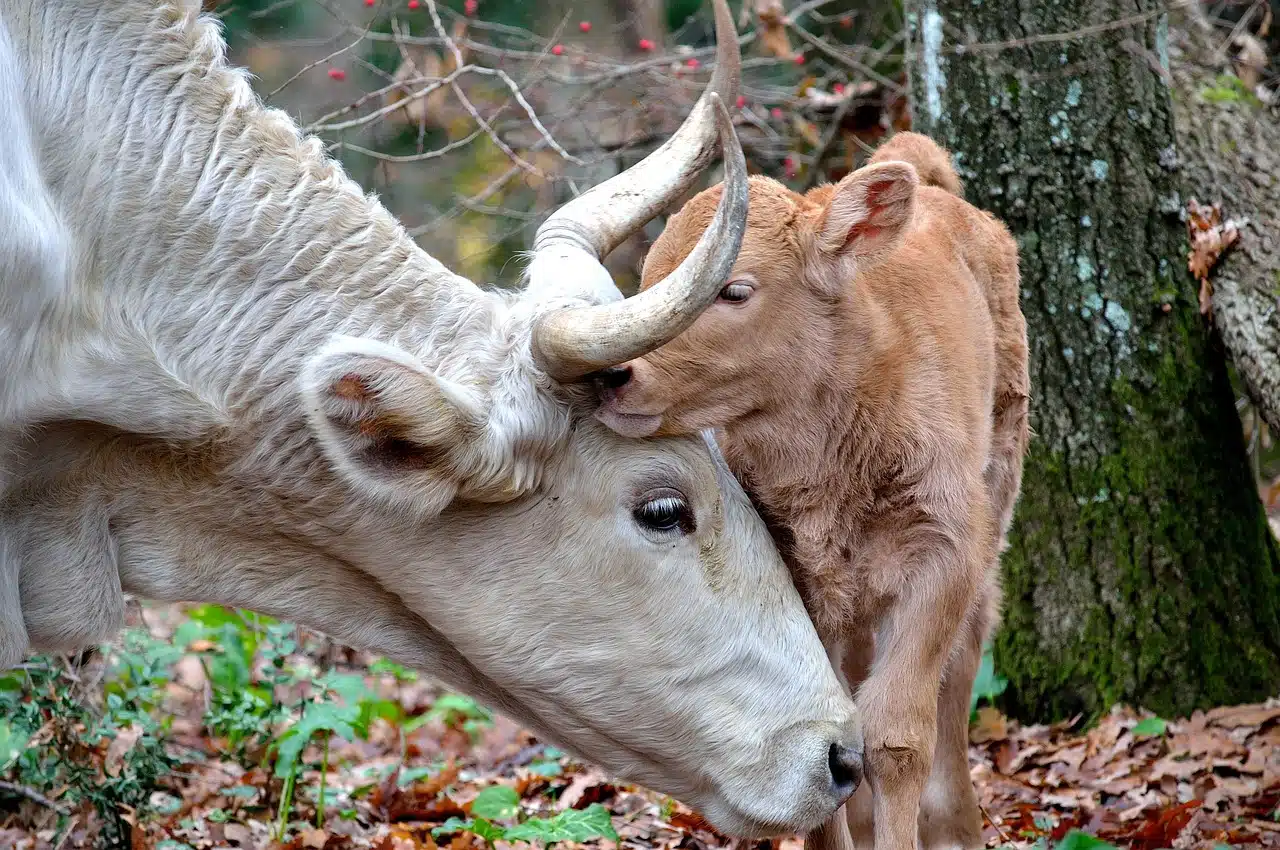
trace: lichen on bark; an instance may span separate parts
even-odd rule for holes
[[[1004,555],[1005,617],[995,642],[997,668],[1011,680],[1006,708],[1025,718],[1050,719],[1081,712],[1096,715],[1118,700],[1169,713],[1272,695],[1280,685],[1280,565],[1251,477],[1222,353],[1198,312],[1195,286],[1186,270],[1182,191],[1167,78],[1168,20],[1156,0],[1059,0],[919,0],[911,11],[913,124],[951,149],[970,201],[1002,217],[1018,239],[1031,353],[1033,441],[1009,551]]]

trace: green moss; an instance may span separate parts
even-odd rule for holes
[[[1213,86],[1205,86],[1199,92],[1200,99],[1210,103],[1245,103],[1251,106],[1262,107],[1262,102],[1250,88],[1234,74],[1219,74]]]

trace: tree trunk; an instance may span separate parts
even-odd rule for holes
[[[1034,437],[1009,551],[1004,556],[1004,623],[995,640],[996,668],[1010,679],[1007,709],[1025,718],[1060,718],[1079,712],[1095,716],[1119,700],[1172,715],[1209,705],[1261,699],[1280,688],[1280,561],[1250,474],[1221,347],[1210,335],[1197,308],[1197,290],[1186,268],[1186,239],[1167,75],[1168,23],[1158,0],[917,0],[912,17],[914,126],[952,149],[969,200],[1003,218],[1020,242],[1023,303],[1030,335]]]
[[[1223,61],[1216,48],[1225,36],[1209,27],[1195,6],[1174,16],[1179,25],[1171,31],[1172,70],[1178,95],[1174,105],[1188,193],[1202,203],[1221,202],[1224,215],[1241,221],[1239,245],[1226,256],[1213,275],[1214,327],[1220,332],[1236,368],[1255,405],[1273,429],[1280,433],[1280,295],[1280,112],[1265,108],[1247,85],[1237,85],[1222,77]],[[1272,23],[1271,34],[1280,47],[1280,23]],[[1280,14],[1280,2],[1272,3]]]

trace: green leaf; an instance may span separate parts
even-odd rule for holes
[[[1147,737],[1162,736],[1166,733],[1167,723],[1164,719],[1157,716],[1153,716],[1142,719],[1132,730],[1132,734],[1136,737]]]
[[[506,831],[481,817],[464,820],[452,816],[444,824],[431,830],[433,837],[464,831],[471,832],[491,844],[495,841],[506,837]]]
[[[485,788],[476,796],[471,805],[471,811],[473,815],[492,820],[512,820],[517,816],[520,810],[520,799],[518,794],[513,788],[502,785],[494,785]]]
[[[403,768],[397,780],[398,787],[406,787],[412,783],[436,773],[441,769],[439,765],[433,765],[429,766],[423,766]],[[389,776],[394,767],[387,769],[387,774]]]
[[[431,831],[434,837],[455,833],[460,831],[469,830],[472,825],[471,819],[464,820],[455,816],[448,818],[440,827],[434,827]]]
[[[612,824],[609,812],[600,803],[594,803],[583,810],[569,809],[549,818],[532,818],[505,831],[505,839],[510,840],[541,841],[548,845],[562,841],[583,842],[593,838],[606,838],[615,842],[619,840]]]
[[[317,732],[328,731],[350,741],[355,739],[355,731],[351,724],[352,707],[339,706],[329,703],[318,703],[308,706],[301,718],[279,738],[275,774],[281,777],[290,775],[295,769],[302,752],[310,739]]]
[[[23,729],[11,726],[7,721],[0,719],[0,773],[7,771],[21,756],[26,750],[31,737],[30,733]]]
[[[462,718],[486,721],[491,720],[491,715],[489,711],[468,696],[454,693],[446,693],[436,700],[425,716],[428,721],[437,719],[447,722],[451,716],[458,716]]]
[[[1117,850],[1116,846],[1077,829],[1073,829],[1056,845],[1055,850]]]
[[[554,777],[563,774],[563,767],[556,761],[540,761],[529,764],[529,770],[533,775],[545,777]]]
[[[220,789],[218,793],[222,795],[236,798],[247,799],[254,797],[258,792],[258,788],[251,785],[238,785]]]
[[[1008,680],[996,673],[991,649],[989,644],[984,650],[971,695],[970,712],[975,711],[981,699],[986,699],[990,703],[994,703],[995,698],[1005,691],[1008,685]]]
[[[417,681],[418,676],[416,672],[385,658],[378,658],[367,667],[370,673],[376,675],[393,675],[401,683]]]

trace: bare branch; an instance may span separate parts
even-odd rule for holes
[[[70,810],[64,806],[52,800],[40,793],[26,786],[6,781],[0,779],[0,790],[23,797],[63,815],[69,814]]]

